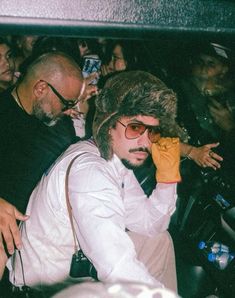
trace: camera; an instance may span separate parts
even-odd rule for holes
[[[82,250],[79,250],[73,254],[70,269],[70,274],[69,272],[70,277],[76,278],[87,277],[91,277],[96,280],[98,280],[97,276],[97,272],[94,266],[93,265],[87,258],[83,253]]]

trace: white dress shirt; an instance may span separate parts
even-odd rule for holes
[[[66,204],[65,191],[65,176],[67,168],[72,158],[81,153],[86,152],[77,158],[72,166],[69,178],[69,190],[70,202],[72,206],[76,232],[82,249],[85,254],[93,263],[98,273],[99,280],[109,282],[120,280],[140,282],[160,286],[159,282],[150,275],[143,263],[137,260],[134,244],[129,237],[126,230],[149,236],[153,236],[167,229],[171,214],[175,211],[176,193],[176,184],[165,184],[159,183],[149,199],[144,193],[134,175],[132,170],[128,170],[122,163],[118,157],[114,155],[111,161],[107,161],[100,157],[100,153],[92,141],[82,141],[70,146],[43,177],[31,195],[27,211],[30,217],[22,226],[22,233],[23,247],[21,251],[23,261],[26,284],[30,286],[45,284],[51,284],[63,281],[68,278],[71,260],[74,249],[73,237]],[[13,271],[11,258],[8,262],[11,282],[17,285],[23,285],[21,266],[17,253]]]

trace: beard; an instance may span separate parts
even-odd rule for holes
[[[49,127],[53,126],[61,119],[63,115],[62,114],[57,116],[53,115],[53,113],[51,112],[45,112],[42,107],[42,104],[39,102],[35,102],[33,106],[32,114],[39,120],[45,124],[45,125]]]
[[[121,159],[121,161],[126,168],[132,170],[134,170],[140,167],[141,166],[142,166],[142,164],[140,165],[135,165],[133,164],[129,161],[125,159]]]
[[[150,154],[148,150],[146,149],[141,150],[139,147],[138,151],[142,151],[149,153],[148,157],[144,160],[143,161],[141,164],[137,164],[137,165],[132,163],[128,160],[124,159],[121,159],[121,161],[126,168],[132,170],[136,170],[143,167],[144,169],[147,166],[152,159]],[[133,152],[136,151],[138,150],[133,149],[135,150],[129,150]]]

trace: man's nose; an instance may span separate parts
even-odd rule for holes
[[[146,129],[144,133],[139,137],[137,142],[138,144],[138,146],[148,148],[148,150],[151,146],[151,142],[148,135],[148,129]]]

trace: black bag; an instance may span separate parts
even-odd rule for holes
[[[33,289],[27,286],[17,287],[16,286],[12,286],[12,288],[10,296],[7,297],[10,298],[45,298],[44,294],[41,291]]]
[[[78,250],[77,252],[73,254],[70,268],[70,272],[69,275],[74,278],[88,277],[92,277],[93,279],[98,280],[97,276],[97,272],[94,266],[93,265],[87,258],[83,253],[82,250]]]

